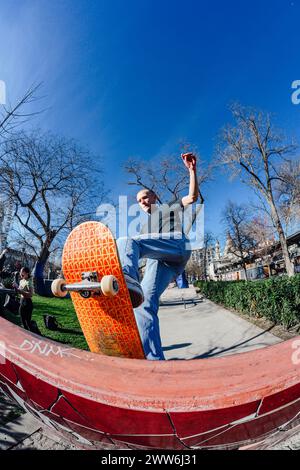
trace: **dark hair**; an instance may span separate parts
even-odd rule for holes
[[[28,273],[29,278],[30,276],[30,269],[26,266],[22,267],[21,270],[23,270],[27,275]]]

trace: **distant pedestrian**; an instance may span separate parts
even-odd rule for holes
[[[32,280],[30,275],[30,271],[28,267],[23,267],[20,271],[20,280],[19,285],[16,283],[12,284],[21,297],[19,312],[24,328],[31,331],[31,320],[33,308],[32,298],[33,294],[33,285]]]

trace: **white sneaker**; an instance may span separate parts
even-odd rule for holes
[[[144,296],[142,288],[140,284],[140,283],[130,276],[126,274],[124,274],[125,279],[129,292],[133,308],[136,308],[142,304],[144,300]]]

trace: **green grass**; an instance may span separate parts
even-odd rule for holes
[[[77,318],[71,299],[49,298],[34,295],[33,300],[34,309],[33,312],[32,319],[36,321],[41,332],[44,337],[50,339],[82,349],[89,350]],[[45,327],[43,317],[46,314],[55,316],[55,317],[60,326],[58,331],[51,331]],[[19,315],[14,315],[6,311],[4,316],[10,321],[21,326],[21,321]]]

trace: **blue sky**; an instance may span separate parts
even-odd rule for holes
[[[177,154],[180,139],[185,139],[196,145],[204,161],[211,161],[218,131],[230,118],[227,105],[235,100],[276,113],[279,125],[297,137],[300,123],[300,107],[291,103],[291,83],[300,78],[299,46],[300,42],[300,0],[222,0],[212,1],[145,0],[0,0],[0,79],[6,82],[8,96],[12,101],[22,94],[34,82],[43,82],[41,93],[44,97],[41,106],[49,108],[31,124],[77,139],[89,146],[97,158],[102,158],[107,187],[115,194],[125,194],[132,189],[126,185],[126,176],[122,170],[122,164],[131,156],[151,160],[167,154]],[[225,175],[217,174],[214,180],[203,189],[206,201],[206,228],[219,236],[222,232],[220,215],[228,198],[238,202],[249,201],[249,192],[237,182],[231,184]]]

